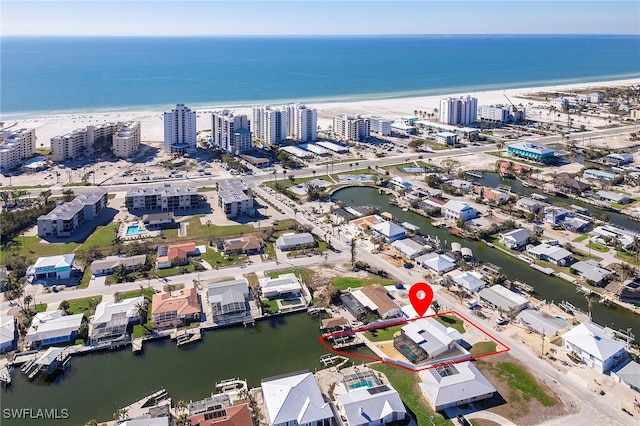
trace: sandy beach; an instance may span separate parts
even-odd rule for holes
[[[389,119],[397,119],[402,116],[413,116],[415,111],[431,112],[439,106],[439,100],[448,96],[470,95],[476,97],[479,105],[507,103],[505,95],[515,104],[522,104],[526,107],[537,106],[541,103],[519,98],[529,93],[558,91],[569,92],[598,87],[640,85],[640,79],[630,79],[601,82],[585,83],[526,88],[457,93],[445,95],[358,100],[340,102],[308,103],[306,105],[318,109],[318,125],[324,129],[328,128],[336,114],[373,114]],[[37,148],[48,148],[50,137],[63,135],[76,129],[107,122],[136,120],[141,122],[142,142],[161,142],[163,138],[163,110],[153,109],[134,111],[113,109],[108,111],[78,111],[74,113],[11,114],[1,117],[7,129],[34,128],[38,139]],[[198,112],[198,131],[211,129],[210,111],[226,108],[222,105],[212,105],[208,107],[191,107]],[[240,107],[227,107],[237,113],[251,115],[251,107],[242,106]],[[167,105],[164,109],[168,110],[174,105]]]

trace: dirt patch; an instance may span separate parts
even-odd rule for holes
[[[567,401],[559,395],[548,385],[531,371],[508,354],[501,354],[476,361],[476,366],[496,389],[497,393],[490,399],[479,402],[475,405],[481,406],[520,425],[530,425],[542,423],[551,419],[568,415],[571,411],[569,405],[563,401]],[[534,398],[509,385],[508,380],[497,367],[498,363],[507,362],[515,364],[535,378],[538,386],[546,396],[552,399],[553,405],[544,405]]]
[[[500,423],[495,422],[487,419],[472,419],[472,424],[476,426],[500,426]]]

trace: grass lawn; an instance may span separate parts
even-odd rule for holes
[[[443,315],[434,317],[437,321],[444,325],[444,326],[453,328],[458,331],[462,334],[465,332],[464,325],[464,321],[456,316],[454,315]]]
[[[640,265],[640,263],[636,258],[636,254],[632,252],[626,251],[620,251],[614,256],[629,263],[635,265]]]
[[[266,255],[265,260],[273,260],[277,259],[277,257],[274,244],[270,242],[266,242],[268,243],[265,243],[264,254]]]
[[[609,249],[606,245],[595,242],[591,242],[587,244],[587,247],[591,248],[593,250],[604,253],[609,251]]]
[[[38,313],[45,312],[47,309],[48,304],[41,303],[36,305],[33,308],[34,311]]]
[[[486,238],[486,242],[487,241],[491,243],[497,247],[500,248],[505,251],[510,252],[512,251],[506,247],[500,240],[499,234],[492,234]]]
[[[168,240],[177,240],[178,238],[178,228],[173,228],[169,229],[163,229],[162,231],[162,235]]]
[[[141,325],[137,324],[133,326],[132,335],[131,335],[133,339],[147,336],[151,334],[151,331],[150,331],[153,327],[151,323],[147,323],[145,324],[148,328],[148,329]]]
[[[267,274],[271,278],[276,278],[281,275],[285,274],[292,273],[301,278],[305,282],[311,282],[314,275],[314,271],[310,269],[304,268],[299,268],[295,269],[291,269],[279,271],[274,271]]]
[[[149,300],[151,300],[154,294],[154,289],[150,289],[146,288],[148,289],[138,290],[134,290],[127,292],[125,292],[121,293],[122,297],[122,299],[125,299],[137,297],[143,295],[147,296]]]
[[[100,248],[107,247],[111,246],[115,238],[119,223],[111,223],[105,226],[99,226],[86,240],[81,246],[76,249],[79,251],[83,251],[91,247],[96,246]]]
[[[239,255],[235,255],[225,256],[220,252],[208,249],[205,254],[201,254],[201,258],[209,263],[213,267],[219,266],[220,267],[233,265],[246,260],[248,257],[243,254]]]
[[[92,274],[91,272],[91,268],[89,267],[85,269],[82,278],[78,287],[79,288],[87,288],[90,282]]]
[[[359,162],[361,160],[358,158],[352,158],[350,159],[338,160],[325,162],[317,163],[317,165],[327,165],[343,163],[355,162]]]
[[[470,351],[472,356],[478,356],[495,352],[496,350],[496,343],[492,341],[482,341],[473,345]]]
[[[395,333],[399,331],[405,324],[400,324],[389,327],[366,331],[365,334],[366,338],[373,342],[388,341],[393,339]]]
[[[59,243],[51,244],[45,242],[41,243],[42,239],[37,236],[19,236],[14,239],[20,246],[20,255],[25,257],[28,264],[34,263],[38,257],[52,256],[72,253],[79,245],[76,243]],[[2,246],[3,258],[7,253],[6,246]]]
[[[68,300],[69,306],[68,310],[69,314],[85,314],[87,317],[93,314],[95,310],[95,306],[101,302],[103,296],[95,296],[93,297],[74,299]]]
[[[207,240],[209,236],[209,230],[212,237],[237,235],[254,231],[254,227],[251,225],[244,224],[224,226],[220,226],[213,224],[209,225],[201,223],[201,218],[204,215],[195,215],[189,220],[189,224],[187,227],[187,235],[191,238],[201,238]],[[177,235],[177,229],[176,231],[176,237]]]
[[[557,405],[558,401],[545,393],[538,383],[536,379],[521,366],[511,362],[500,362],[490,367],[495,370],[496,376],[502,381],[507,383],[511,390],[510,395],[510,402],[517,403],[517,401],[522,399],[527,400],[534,398],[543,406],[552,406]]]
[[[394,280],[384,279],[374,276],[372,276],[365,278],[339,277],[333,279],[332,284],[341,290],[346,290],[349,288],[356,288],[369,285],[378,284],[385,286],[394,284],[398,281]]]
[[[279,312],[279,308],[277,302],[277,300],[269,300],[265,299],[261,301],[263,308],[264,313],[277,313]]]
[[[580,242],[585,240],[589,238],[589,235],[587,234],[583,234],[572,240],[572,242]]]
[[[419,377],[417,374],[387,364],[379,363],[371,365],[371,368],[381,372],[385,374],[393,388],[395,388],[404,403],[416,419],[418,425],[432,425],[440,426],[453,424],[436,412],[431,410],[418,387]],[[433,424],[429,419],[433,415]]]
[[[194,266],[188,263],[187,265],[171,267],[169,268],[157,269],[157,275],[160,277],[166,277],[178,275],[185,273],[191,273],[195,272]]]

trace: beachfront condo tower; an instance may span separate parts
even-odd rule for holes
[[[122,158],[131,157],[140,146],[140,122],[129,121],[131,122],[106,123],[95,125],[90,125],[85,128],[77,129],[65,135],[52,137],[50,141],[52,161],[60,162],[82,158],[97,157],[113,153]],[[122,138],[128,139],[125,145]],[[120,141],[116,147],[116,140]]]
[[[274,108],[270,106],[263,106],[259,107],[253,107],[251,125],[256,139],[261,141],[267,145],[278,145],[286,140],[287,135],[286,118],[285,110],[278,108]]]
[[[292,132],[288,135],[296,141],[305,142],[313,142],[317,140],[317,109],[308,108],[302,104],[296,104],[290,107],[290,111],[293,110],[292,116],[294,120],[293,126],[287,126]]]
[[[0,133],[0,171],[4,172],[12,169],[20,165],[23,160],[32,156],[35,152],[36,140],[35,129],[21,129],[17,130],[8,130]]]
[[[221,111],[212,112],[212,144],[222,150],[236,155],[246,153],[252,149],[252,134],[249,121],[247,115],[237,115],[226,109]]]
[[[333,118],[333,129],[336,137],[341,140],[357,142],[362,141],[369,137],[370,131],[370,118],[359,115],[349,115],[339,114]]]
[[[467,97],[441,99],[440,104],[440,121],[445,124],[452,125],[469,125],[476,121],[478,107],[477,102],[477,98],[466,96]]]
[[[119,158],[128,158],[133,156],[137,152],[140,147],[140,122],[134,121],[123,123],[119,123],[118,131],[113,135],[112,148],[114,155]]]
[[[177,104],[175,108],[164,113],[164,151],[167,153],[183,154],[188,150],[192,150],[196,148],[197,137],[196,124],[196,112],[187,107],[183,104]]]

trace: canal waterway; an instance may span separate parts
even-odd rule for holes
[[[638,232],[640,232],[640,222],[632,219],[627,215],[616,212],[604,210],[581,200],[573,198],[563,198],[545,193],[539,188],[532,188],[523,186],[520,180],[514,179],[502,179],[499,174],[494,172],[484,172],[481,179],[470,176],[469,178],[482,185],[494,188],[500,185],[506,185],[512,188],[512,193],[527,197],[534,193],[546,196],[550,204],[567,208],[571,205],[576,205],[587,209],[590,215],[596,214],[599,218],[606,214],[610,223]]]
[[[394,205],[389,204],[389,196],[380,194],[376,188],[368,187],[350,187],[335,192],[332,197],[334,201],[340,200],[346,205],[374,205],[393,214],[402,222],[406,221],[420,227],[420,232],[427,235],[437,236],[449,249],[452,242],[458,242],[472,250],[474,255],[477,260],[494,264],[502,268],[501,271],[511,280],[518,280],[534,287],[534,294],[538,299],[557,302],[566,301],[586,312],[588,308],[584,294],[576,292],[575,286],[559,278],[546,275],[528,266],[521,261],[499,250],[489,247],[483,241],[464,240],[450,234],[447,229],[438,228],[431,225],[431,219],[422,216],[410,211],[405,211]],[[631,326],[638,337],[640,333],[640,317],[632,312],[613,304],[608,306],[593,302],[592,312],[593,320],[599,324],[609,326],[618,330],[624,330]]]
[[[319,360],[327,351],[317,338],[320,334],[318,317],[299,313],[257,322],[254,328],[233,327],[205,332],[201,342],[180,349],[169,339],[145,343],[143,355],[133,355],[129,349],[72,357],[70,369],[51,384],[46,382],[30,383],[17,369],[13,373],[11,386],[2,390],[2,408],[67,409],[70,418],[57,420],[20,420],[2,418],[1,425],[81,425],[91,419],[111,421],[116,410],[164,387],[175,402],[201,399],[217,392],[215,384],[224,379],[236,377],[247,380],[250,387],[259,386],[262,378],[307,369],[311,371],[322,368]],[[369,356],[376,356],[364,347],[358,353]],[[354,357],[356,363],[362,362]]]

